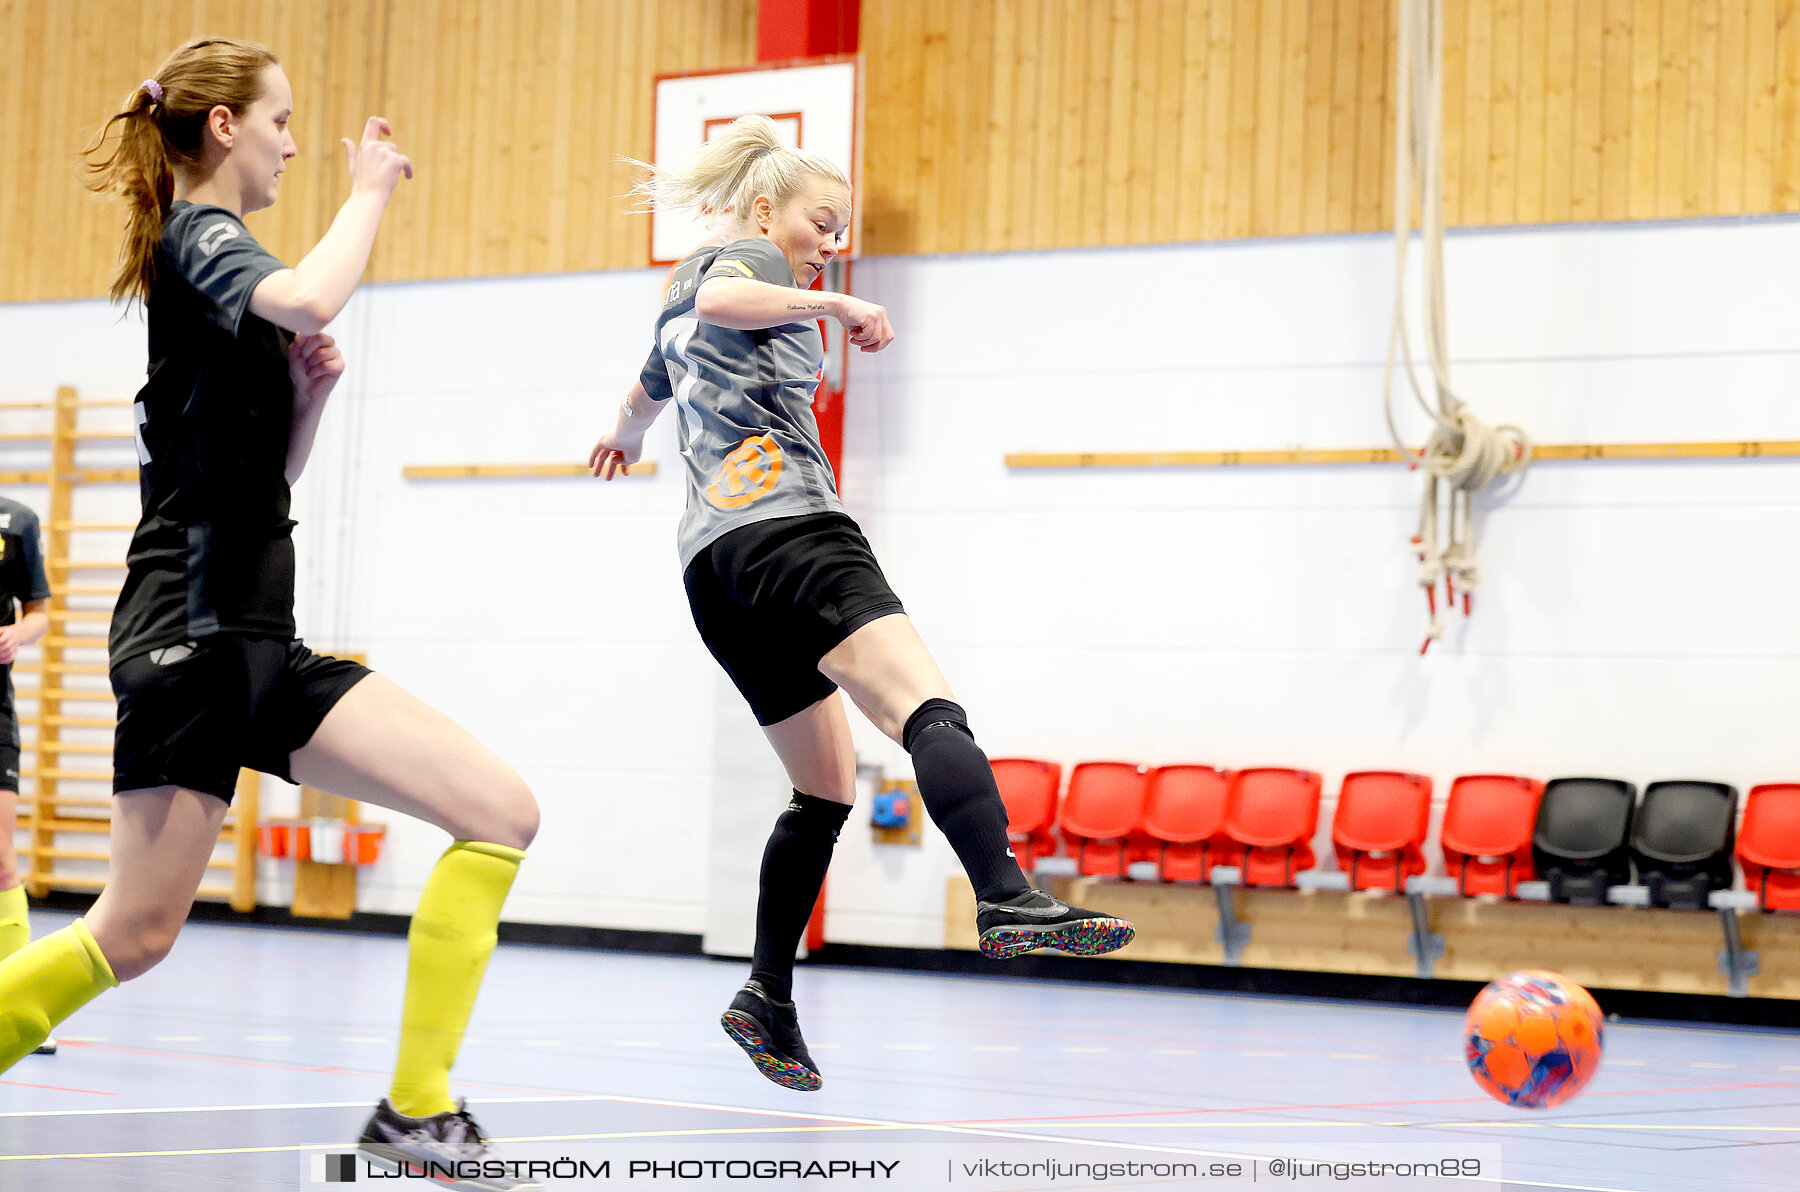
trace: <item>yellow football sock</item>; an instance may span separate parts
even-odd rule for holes
[[[28,909],[26,896],[22,885],[0,891],[0,961],[27,946],[30,938],[27,914]]]
[[[397,1112],[412,1117],[427,1117],[455,1109],[449,1090],[449,1077],[485,968],[495,946],[500,910],[525,854],[519,850],[491,843],[457,841],[443,854],[427,881],[409,930],[409,965],[398,1058],[389,1098]]]
[[[51,1030],[101,993],[118,984],[110,966],[82,921],[78,919],[70,926],[46,936],[0,962],[0,1072],[4,1072],[25,1055],[32,1053],[48,1036]]]

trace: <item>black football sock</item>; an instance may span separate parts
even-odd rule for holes
[[[1031,889],[1012,851],[1008,838],[1008,816],[987,757],[974,740],[962,708],[948,699],[930,699],[908,718],[903,733],[903,744],[912,757],[916,780],[927,811],[951,844],[970,879],[979,900],[997,903]]]
[[[775,1001],[792,1001],[792,976],[796,951],[818,898],[838,835],[851,809],[847,805],[797,792],[778,819],[765,848],[760,879],[752,976]]]

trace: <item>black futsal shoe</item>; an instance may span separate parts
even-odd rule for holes
[[[58,1050],[58,1046],[57,1041],[53,1038],[48,1038],[35,1049],[34,1054],[41,1055],[55,1055]]]
[[[775,1001],[756,980],[750,980],[740,989],[721,1018],[721,1024],[729,1037],[741,1047],[764,1076],[782,1087],[797,1091],[818,1091],[822,1083],[820,1074],[806,1047],[799,1028],[795,1003]]]
[[[1030,890],[1014,898],[998,903],[981,901],[976,905],[980,952],[989,959],[1004,960],[1038,949],[1052,949],[1077,956],[1097,956],[1122,948],[1134,938],[1135,928],[1124,919],[1074,907],[1038,890]]]
[[[456,1110],[424,1118],[402,1116],[385,1097],[366,1124],[358,1145],[370,1164],[398,1176],[420,1176],[438,1187],[474,1192],[526,1192],[543,1187],[537,1182],[504,1175],[482,1174],[497,1159],[463,1101],[458,1102]]]

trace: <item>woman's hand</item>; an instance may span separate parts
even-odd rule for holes
[[[411,180],[413,176],[412,162],[393,143],[381,140],[383,134],[392,135],[387,119],[372,115],[367,121],[360,145],[354,144],[347,138],[340,139],[347,156],[352,191],[364,191],[376,193],[385,203],[392,195],[401,176]]]
[[[288,352],[289,370],[297,402],[314,403],[323,401],[332,391],[345,369],[344,358],[333,337],[322,333],[296,337]]]
[[[629,474],[628,467],[641,459],[643,448],[642,440],[630,441],[622,439],[615,430],[601,436],[591,451],[588,462],[593,475],[609,481],[618,473]]]
[[[895,338],[885,307],[845,294],[837,295],[840,307],[838,318],[847,331],[849,342],[865,352],[876,352],[888,345]]]

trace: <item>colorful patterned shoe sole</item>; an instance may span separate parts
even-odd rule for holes
[[[989,959],[1004,960],[1038,949],[1054,949],[1070,955],[1099,956],[1122,948],[1135,937],[1135,927],[1123,919],[1103,917],[1050,927],[1007,926],[990,929],[980,938],[980,952]]]
[[[794,1060],[780,1056],[765,1044],[763,1027],[753,1018],[739,1011],[729,1009],[722,1015],[721,1023],[728,1036],[742,1048],[761,1073],[769,1080],[785,1088],[796,1091],[819,1091],[822,1083],[819,1073]]]

